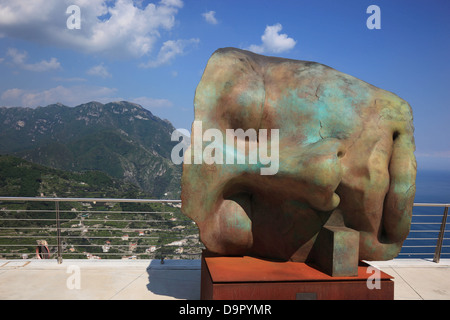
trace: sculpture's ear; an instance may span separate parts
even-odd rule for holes
[[[412,210],[415,194],[416,164],[416,160],[414,155],[415,147],[413,132],[414,128],[412,124],[412,115],[410,106],[406,102],[401,105],[404,116],[411,118],[411,122],[404,122],[402,127],[395,128],[392,134],[393,140],[393,148],[389,166],[390,184],[388,192],[385,198],[382,223],[384,232],[381,236],[390,242],[395,242],[404,241],[408,235],[410,229]]]

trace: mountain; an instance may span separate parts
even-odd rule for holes
[[[180,192],[181,166],[173,164],[170,158],[172,147],[178,143],[171,141],[171,134],[175,129],[169,121],[160,119],[139,105],[124,101],[104,104],[97,102],[91,102],[74,107],[70,107],[60,104],[54,104],[44,107],[31,108],[13,107],[0,107],[0,154],[13,155],[34,163],[54,168],[73,172],[100,171],[115,179],[119,179],[126,183],[131,183],[147,194],[155,198],[179,198]]]
[[[8,155],[0,155],[0,195],[5,196],[22,197],[26,196],[31,197],[39,196],[54,197],[83,197],[124,198],[131,194],[137,194],[138,190],[136,186],[124,183],[119,179],[114,179],[102,172],[98,171],[88,171],[81,173],[63,171],[32,163],[16,157]]]

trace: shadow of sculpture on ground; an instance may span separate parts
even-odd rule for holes
[[[187,266],[174,260],[165,261],[165,263],[161,264],[160,260],[152,260],[147,269],[149,283],[147,285],[148,290],[157,295],[171,297],[175,299],[198,300],[200,299],[200,268],[195,266]],[[161,299],[166,299],[165,297],[161,297]]]

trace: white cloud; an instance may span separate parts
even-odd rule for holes
[[[141,57],[151,53],[157,40],[161,38],[161,32],[170,31],[175,25],[175,16],[183,5],[182,0],[162,0],[156,4],[152,3],[145,5],[143,1],[123,0],[110,1],[106,0],[72,0],[68,1],[54,0],[2,0],[0,4],[0,29],[5,36],[19,38],[43,44],[75,49],[85,53],[99,53],[117,58]],[[76,5],[80,7],[81,29],[68,30],[66,22],[70,15],[65,13],[68,5]]]
[[[416,153],[416,157],[431,158],[450,158],[450,151],[437,151],[433,152],[427,152],[429,153],[423,152],[418,152]]]
[[[25,92],[24,90],[16,88],[12,88],[14,89],[9,89],[4,92],[1,97],[2,101],[11,101],[16,101],[20,100],[20,98]],[[14,103],[12,104],[6,104],[9,105],[14,105]]]
[[[135,98],[125,98],[117,95],[117,89],[107,87],[79,85],[68,87],[62,85],[42,91],[32,90],[27,90],[16,88],[9,89],[3,92],[0,96],[0,106],[18,106],[34,108],[38,106],[44,106],[59,102],[68,106],[76,106],[91,101],[97,101],[102,103],[106,103],[114,101],[123,101],[125,100],[136,103],[150,110],[158,108],[169,108],[174,106],[170,100],[162,98],[154,98],[143,96]]]
[[[170,101],[166,99],[158,99],[147,97],[137,97],[139,98],[134,98],[129,101],[133,102],[138,104],[142,106],[147,109],[162,108],[172,107],[173,103]]]
[[[87,79],[79,77],[71,77],[67,78],[61,77],[55,77],[51,79],[55,80],[53,81],[64,82],[86,82],[87,80]]]
[[[87,74],[97,76],[104,78],[111,78],[112,76],[108,71],[106,67],[102,64],[94,66],[87,71]]]
[[[57,70],[61,68],[60,64],[56,58],[52,58],[48,61],[44,60],[36,63],[27,63],[28,55],[26,51],[20,52],[15,48],[9,48],[7,52],[7,57],[11,58],[11,62],[22,69],[30,71],[39,72],[47,71],[52,70]]]
[[[210,11],[202,14],[203,17],[208,23],[213,24],[218,24],[218,22],[215,16],[216,11]]]
[[[180,0],[162,0],[161,3],[165,4],[163,5],[178,7],[178,8],[182,8],[183,6],[183,2]]]
[[[195,45],[199,43],[199,39],[195,38],[188,40],[169,40],[164,43],[159,52],[157,56],[156,60],[151,60],[146,63],[141,65],[141,67],[148,68],[152,68],[160,66],[169,63],[177,56],[184,54],[186,48]]]
[[[118,100],[115,96],[117,90],[115,88],[88,86],[83,85],[70,87],[59,86],[42,91],[18,89],[18,88],[9,89],[2,93],[0,103],[0,105],[7,106],[35,107],[40,105],[43,106],[58,102],[62,103],[69,106],[74,106],[91,101],[108,102]]]
[[[260,45],[252,45],[247,49],[256,53],[279,53],[287,51],[291,49],[295,46],[296,42],[293,38],[289,38],[287,34],[282,34],[278,33],[282,30],[282,25],[278,23],[271,26],[266,26],[265,33],[261,36],[262,44]]]

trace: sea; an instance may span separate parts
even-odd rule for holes
[[[412,225],[408,236],[403,245],[401,252],[397,258],[415,258],[432,259],[434,255],[438,237],[443,219],[444,207],[423,207],[415,206],[413,210]],[[450,204],[450,171],[418,170],[416,181],[416,193],[414,203]],[[450,258],[450,219],[447,219],[446,229],[440,259]]]

